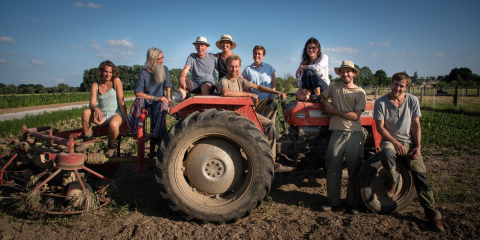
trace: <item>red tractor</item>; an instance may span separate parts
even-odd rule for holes
[[[104,205],[110,201],[108,189],[112,187],[107,178],[114,174],[120,162],[137,162],[136,171],[147,170],[143,163],[155,163],[155,174],[160,192],[172,208],[188,220],[195,219],[211,222],[224,222],[235,221],[249,213],[261,203],[270,190],[274,175],[274,160],[291,161],[301,170],[304,165],[315,164],[319,167],[323,166],[324,158],[330,135],[328,128],[329,118],[324,110],[324,106],[314,99],[309,102],[292,101],[287,104],[282,101],[284,133],[277,143],[277,152],[273,154],[264,134],[264,130],[256,115],[252,99],[240,97],[196,96],[180,102],[170,110],[170,114],[176,117],[179,121],[165,134],[154,161],[154,149],[151,149],[149,158],[145,158],[143,137],[145,130],[144,121],[148,113],[144,112],[140,119],[140,127],[137,135],[138,143],[138,157],[121,157],[120,152],[117,157],[108,159],[101,153],[74,153],[75,139],[81,133],[81,129],[64,132],[55,131],[47,127],[24,129],[22,139],[13,141],[16,152],[36,154],[17,164],[12,164],[14,157],[5,164],[0,173],[0,186],[16,186],[19,178],[25,182],[24,186],[30,190],[30,209],[41,212],[60,214],[81,212]],[[383,183],[385,175],[376,152],[379,148],[380,136],[376,131],[373,119],[373,101],[368,101],[366,110],[362,116],[361,121],[365,135],[365,152],[370,156],[362,167],[358,187],[359,199],[370,211],[388,213],[399,211],[408,206],[415,196],[412,177],[402,159],[397,161],[397,168],[402,178],[393,199],[384,197]],[[94,131],[95,136],[108,136],[108,130],[96,127]],[[43,140],[47,145],[56,146],[56,150],[38,146],[37,140]],[[94,178],[103,180],[101,184],[93,180],[90,185],[86,183]],[[130,136],[124,127],[124,136]],[[88,196],[97,202],[90,201]],[[58,145],[66,146],[61,149]]]

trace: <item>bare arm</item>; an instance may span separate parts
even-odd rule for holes
[[[261,85],[253,84],[255,83],[250,83],[250,87],[256,89],[261,92],[276,94],[278,94],[281,99],[287,98],[286,97],[285,93],[277,91],[278,90],[272,89]]]
[[[336,108],[322,95],[321,96],[320,102],[325,105],[325,109],[330,116],[338,115],[339,116],[345,119],[354,121],[358,121],[363,111],[362,109],[358,109],[352,112],[348,112],[340,110]]]
[[[405,147],[392,136],[390,134],[385,128],[384,125],[384,120],[375,120],[376,127],[378,132],[382,137],[382,139],[388,141],[392,143],[394,147],[397,154],[401,156],[405,155],[406,154],[406,150]]]
[[[113,81],[114,86],[117,93],[117,100],[125,120],[128,118],[126,107],[124,100],[123,87],[123,85],[120,79],[119,78],[115,78]]]
[[[413,159],[417,159],[421,152],[421,127],[420,122],[418,117],[416,118],[412,118],[412,136],[414,141],[415,147],[409,151],[411,152],[409,153],[408,153]]]
[[[94,82],[91,87],[91,92],[89,108],[92,110],[93,119],[93,123],[100,125],[102,122],[103,124],[104,118],[103,114],[101,111],[96,105],[96,99],[98,87],[98,83]]]
[[[258,95],[251,93],[247,92],[243,92],[232,90],[227,89],[229,88],[223,87],[222,92],[223,92],[223,96],[228,97],[252,97],[256,98],[257,96]]]
[[[179,80],[179,88],[186,89],[186,77],[191,67],[192,66],[186,65],[185,66],[183,70],[180,75]]]

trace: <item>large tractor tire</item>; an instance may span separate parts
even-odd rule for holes
[[[398,212],[409,206],[416,196],[416,192],[413,177],[406,162],[405,158],[401,157],[397,157],[396,162],[396,170],[400,175],[400,180],[397,188],[392,198],[386,197],[386,191],[384,186],[386,179],[386,171],[383,167],[380,160],[380,154],[377,153],[366,160],[363,165],[360,171],[357,187],[359,202],[372,212],[377,213],[389,214],[394,212]]]
[[[160,149],[157,153],[157,157],[155,173],[159,189],[162,195],[167,201],[172,209],[179,212],[186,220],[196,219],[208,222],[221,223],[235,221],[252,212],[269,192],[274,175],[274,162],[270,147],[263,133],[249,120],[234,112],[214,109],[210,109],[193,113],[178,122],[165,134]]]

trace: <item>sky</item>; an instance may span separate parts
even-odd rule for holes
[[[214,53],[221,52],[215,45],[223,33],[231,35],[238,46],[232,51],[242,57],[242,68],[253,63],[252,50],[255,45],[262,45],[268,50],[263,61],[272,65],[276,70],[277,77],[295,73],[306,40],[313,36],[320,41],[322,52],[329,56],[329,74],[336,78],[334,67],[340,67],[342,60],[351,60],[360,67],[367,66],[374,72],[381,69],[391,76],[397,72],[405,71],[412,76],[416,70],[420,77],[447,75],[453,68],[468,67],[476,74],[480,74],[480,16],[477,12],[480,6],[479,0],[437,1],[418,0],[390,1],[303,1],[264,0],[226,1],[142,1],[94,0],[88,1],[48,0],[14,1],[0,0],[0,84],[41,84],[48,88],[63,83],[78,87],[82,81],[84,70],[96,67],[104,60],[110,60],[117,65],[144,65],[148,48],[155,47],[164,51],[165,65],[171,68],[183,68],[189,54],[196,51],[192,44],[198,36],[204,36],[211,45],[207,52]]]

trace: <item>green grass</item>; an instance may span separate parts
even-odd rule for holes
[[[10,95],[0,96],[0,109],[13,108],[45,105],[63,103],[85,101],[90,101],[90,92],[81,92],[79,93],[67,93],[45,94],[39,94],[17,95]],[[124,96],[129,97],[134,96],[133,91],[124,91]]]

